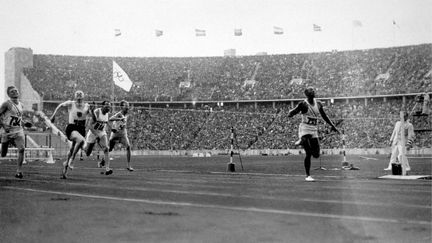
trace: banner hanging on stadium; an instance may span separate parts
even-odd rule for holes
[[[114,84],[126,91],[129,92],[133,84],[133,83],[123,69],[113,60],[113,78]]]
[[[161,30],[156,29],[155,32],[155,36],[158,37],[162,36],[163,35],[163,31]]]
[[[353,27],[362,27],[362,22],[358,20],[353,20],[352,23]]]
[[[206,30],[200,29],[195,29],[195,35],[198,37],[202,36],[206,36]]]
[[[313,31],[317,32],[322,31],[322,30],[321,26],[314,24],[313,25]]]
[[[273,28],[273,33],[276,35],[282,35],[284,31],[283,32],[283,28],[275,26]]]

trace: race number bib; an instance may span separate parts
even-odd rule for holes
[[[307,121],[306,124],[311,125],[317,125],[317,118],[313,117],[307,117]]]
[[[12,127],[19,127],[21,124],[21,119],[20,117],[12,116],[11,116],[9,121],[9,125]]]
[[[102,131],[105,127],[105,123],[100,122],[96,122],[95,126],[94,124],[94,129],[97,130]]]

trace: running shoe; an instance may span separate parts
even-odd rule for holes
[[[23,176],[22,172],[17,172],[15,175],[16,178],[22,179],[23,177]]]
[[[101,168],[105,166],[105,160],[103,159],[99,162],[98,163],[98,168]]]
[[[126,169],[131,172],[135,170],[131,167],[127,167]]]
[[[312,182],[316,180],[311,177],[311,176],[307,176],[305,179],[305,181],[307,181]]]
[[[113,174],[113,170],[112,169],[108,169],[105,171],[105,175],[109,175]]]

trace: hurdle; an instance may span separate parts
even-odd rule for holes
[[[49,164],[55,164],[52,153],[53,155],[54,148],[44,147],[41,147],[37,148],[25,148],[24,157],[24,164],[28,162],[28,161],[32,161],[41,160]],[[5,157],[0,159],[3,160],[8,160],[17,159],[18,155],[18,149],[16,148],[9,148],[8,151],[8,155]]]
[[[55,164],[53,157],[54,148],[52,148],[52,139],[50,133],[33,132],[31,133],[25,133],[25,141],[24,139],[25,144],[24,159],[23,163],[25,164],[29,161],[41,160],[49,164]],[[0,160],[14,160],[18,158],[18,148],[8,148],[8,154],[4,157],[0,158]],[[45,139],[38,137],[37,142],[32,138],[28,135],[40,136],[44,136]],[[45,145],[39,145],[44,139],[45,141]]]

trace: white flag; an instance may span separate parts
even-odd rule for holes
[[[313,31],[317,31],[315,32],[319,31],[322,31],[322,29],[320,25],[313,24]]]
[[[113,80],[115,84],[116,85],[128,92],[129,92],[133,84],[133,83],[128,76],[120,66],[113,60]]]
[[[195,32],[196,36],[200,37],[201,36],[206,36],[206,30],[202,29],[195,29]]]
[[[353,27],[362,27],[362,22],[359,20],[354,20],[352,21]]]
[[[277,35],[282,35],[284,31],[283,32],[283,28],[275,26],[274,25],[273,30],[274,34]]]

